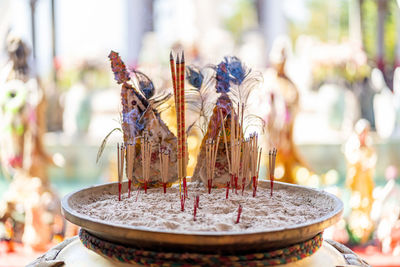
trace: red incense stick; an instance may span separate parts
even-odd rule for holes
[[[166,194],[166,189],[167,183],[164,182],[163,185],[163,193]]]
[[[199,209],[199,195],[197,195],[196,198],[196,205]]]
[[[238,181],[238,177],[239,176],[235,175],[234,180],[235,192],[237,195]]]
[[[211,193],[212,183],[212,179],[208,179],[208,193],[210,194]]]
[[[196,201],[197,197],[196,196],[196,199],[194,199],[194,207],[193,216],[193,220],[196,221],[197,206],[197,199]]]
[[[183,193],[181,196],[181,211],[184,211],[185,200],[184,195]]]
[[[228,180],[226,187],[226,199],[230,198],[229,197],[230,182]]]
[[[131,180],[128,180],[128,198],[130,198],[131,188]]]
[[[180,68],[180,91],[181,89],[180,95],[181,99],[180,101],[181,109],[180,107],[181,115],[181,129],[182,155],[182,159],[183,163],[182,165],[183,171],[182,169],[184,188],[184,194],[186,199],[188,196],[187,182],[186,173],[186,167],[187,161],[186,148],[185,117],[185,63],[184,52],[182,51],[181,61]]]
[[[256,195],[257,187],[257,181],[256,176],[254,176],[252,177],[253,183],[253,197],[257,196]]]
[[[273,195],[273,189],[274,175],[275,165],[276,155],[277,151],[276,148],[273,148],[272,151],[270,149],[269,156],[269,160],[270,178],[270,192],[271,198]]]
[[[237,225],[239,223],[241,214],[242,212],[242,208],[241,204],[239,204],[238,211],[238,213],[236,223]]]

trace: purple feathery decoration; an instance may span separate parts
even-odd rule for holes
[[[222,63],[218,64],[216,71],[216,89],[217,93],[228,93],[230,90],[230,83],[229,85],[230,79],[227,67],[226,62],[220,62]]]
[[[234,57],[225,57],[224,59],[227,66],[228,71],[230,75],[230,79],[234,84],[239,85],[242,83],[246,76],[245,70],[243,65],[242,63],[237,57],[233,56]]]
[[[110,57],[109,58],[111,62],[111,67],[114,74],[114,77],[118,84],[124,83],[128,81],[129,81],[130,77],[125,65],[117,52],[111,51],[108,57]]]

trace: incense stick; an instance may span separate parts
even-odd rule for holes
[[[180,112],[181,114],[180,107],[181,109],[180,100],[181,102],[180,95],[181,92],[180,87],[180,70],[181,70],[180,66],[180,62],[179,55],[177,55],[176,60],[176,78],[175,76],[176,84],[176,101],[175,105],[176,109],[177,125],[177,151],[178,169],[179,187],[179,191],[181,194],[182,190],[182,151],[181,128],[181,119]]]
[[[219,132],[216,143],[214,140],[210,139],[206,141],[206,174],[208,185],[208,192],[210,195],[215,171],[215,166],[218,149],[220,139]]]
[[[146,194],[147,192],[147,188],[150,175],[151,154],[152,152],[152,143],[148,138],[147,132],[144,132],[142,139],[141,145],[142,163],[142,172],[144,183],[144,190]]]
[[[163,191],[165,195],[166,192],[166,187],[168,178],[169,160],[169,153],[167,150],[159,148],[160,166],[160,171],[163,187]]]
[[[173,59],[172,50],[170,53],[170,67],[172,80],[173,88],[174,97],[175,103],[175,107],[177,103],[177,94],[176,89],[177,91],[177,86],[175,66],[174,57]]]
[[[175,103],[177,123],[177,154],[178,164],[177,164],[179,183],[179,189],[180,195],[182,192],[182,181],[183,183],[183,191],[185,198],[188,196],[186,179],[187,173],[187,169],[186,169],[188,157],[187,158],[186,147],[185,116],[185,63],[184,54],[183,50],[180,59],[178,54],[176,58],[176,63],[174,67],[174,60],[171,51],[170,56],[170,63],[171,75],[174,89]]]
[[[123,174],[124,165],[125,151],[125,147],[122,143],[121,145],[121,147],[119,143],[117,143],[117,155],[118,173],[118,185],[119,197],[119,201],[121,201],[121,193]]]
[[[269,166],[270,190],[270,194],[272,198],[273,192],[273,186],[275,170],[275,162],[276,158],[277,150],[278,149],[274,148],[273,149],[269,151]]]
[[[130,197],[131,187],[133,176],[133,169],[135,157],[135,148],[133,143],[128,143],[125,145],[126,149],[126,173],[128,180],[128,198]]]
[[[241,204],[239,204],[238,211],[238,213],[236,223],[237,225],[240,221],[240,217],[242,212],[242,208]]]
[[[198,208],[197,205],[197,196],[194,200],[194,205],[193,216],[193,220],[196,221],[196,217],[197,209]]]
[[[186,181],[187,171],[186,165],[187,166],[186,144],[185,121],[185,68],[185,64],[184,51],[182,51],[181,61],[180,68],[181,66],[180,73],[180,91],[181,89],[180,96],[180,101],[181,109],[180,107],[181,123],[181,131],[182,161],[182,167],[183,183],[185,199],[188,195],[187,185]]]
[[[224,120],[223,115],[221,109],[219,109],[219,115],[220,113],[222,127],[224,140],[226,153],[227,160],[228,164],[228,169],[230,174],[232,172],[231,167],[229,156],[229,151],[227,150],[229,150],[227,142],[226,133],[224,124]]]

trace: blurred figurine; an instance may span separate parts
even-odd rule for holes
[[[394,97],[393,99],[395,111],[395,118],[396,116],[395,123],[395,127],[393,135],[396,137],[400,136],[400,67],[397,67],[394,72],[393,79],[393,91]]]
[[[276,90],[283,103],[283,112],[279,115],[279,104],[278,97],[273,92],[270,97],[270,102],[271,109],[267,119],[267,131],[269,135],[270,142],[269,146],[275,146],[279,152],[276,161],[276,170],[282,173],[278,177],[279,181],[291,183],[296,183],[296,170],[300,167],[309,168],[301,157],[295,144],[293,138],[293,132],[295,119],[299,109],[299,93],[297,88],[293,82],[288,77],[285,72],[285,67],[288,56],[289,47],[289,43],[282,39],[277,39],[272,47],[270,56],[273,67],[273,81],[271,86]]]
[[[371,216],[377,227],[376,236],[380,244],[381,251],[386,254],[390,253],[397,256],[400,255],[400,185],[395,182],[398,176],[398,170],[394,165],[387,167],[385,174],[387,181],[384,187],[378,187],[374,193],[376,199],[373,205]]]
[[[351,191],[351,197],[350,202],[351,208],[351,212],[348,218],[348,227],[352,241],[364,243],[370,239],[374,226],[374,225],[370,215],[373,203],[373,195],[374,183],[373,178],[377,157],[374,149],[372,145],[372,140],[369,134],[370,129],[370,125],[368,121],[363,118],[356,123],[354,133],[345,144],[344,151],[348,167],[346,181],[347,186]]]
[[[371,74],[371,81],[374,88],[377,93],[373,96],[373,107],[375,122],[376,130],[379,136],[383,138],[389,138],[392,134],[394,130],[396,121],[396,113],[394,100],[394,96],[391,90],[387,86],[382,71],[374,67]]]
[[[66,135],[75,136],[81,136],[87,133],[89,127],[91,116],[91,95],[90,91],[94,86],[94,82],[96,78],[95,74],[96,70],[96,65],[90,62],[84,62],[79,68],[79,80],[74,84],[71,87],[68,91],[65,96],[65,100],[63,116],[63,130]]]
[[[35,249],[45,249],[51,240],[53,233],[53,222],[55,217],[60,216],[60,201],[57,195],[51,190],[47,175],[47,166],[52,163],[52,159],[45,152],[42,138],[46,128],[45,123],[45,101],[44,92],[39,85],[37,80],[30,72],[28,61],[30,51],[22,40],[10,35],[7,39],[7,49],[9,60],[5,67],[0,70],[0,119],[1,123],[0,140],[1,164],[4,172],[13,178],[9,187],[2,197],[0,204],[0,223],[14,226],[12,237],[15,241],[21,241]]]

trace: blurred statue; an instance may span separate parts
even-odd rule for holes
[[[394,72],[393,79],[393,91],[394,97],[393,99],[395,111],[395,117],[396,117],[395,121],[395,125],[394,134],[393,135],[397,137],[400,136],[400,67],[397,67]]]
[[[392,254],[398,256],[400,255],[400,185],[395,182],[398,176],[398,170],[394,165],[387,167],[385,174],[387,181],[384,187],[377,187],[376,199],[373,205],[371,216],[377,226],[376,236],[380,244],[381,251],[386,254]]]
[[[274,44],[271,50],[270,59],[273,67],[272,74],[272,89],[276,91],[276,94],[272,93],[270,96],[271,108],[266,123],[270,142],[269,146],[275,146],[278,150],[276,162],[276,170],[281,173],[277,177],[281,182],[296,183],[296,173],[297,167],[304,167],[308,168],[307,165],[301,157],[295,144],[293,138],[293,132],[295,119],[299,109],[299,92],[296,86],[287,76],[285,72],[285,67],[290,48],[289,43],[282,39],[277,39]],[[282,112],[278,111],[280,106]]]
[[[96,78],[95,74],[97,70],[95,63],[85,62],[79,67],[79,80],[74,84],[71,87],[65,95],[65,99],[63,117],[63,130],[66,135],[75,136],[80,136],[85,134],[88,132],[91,116],[91,98],[92,96],[90,92],[94,87]]]
[[[383,138],[389,138],[392,134],[394,130],[396,121],[396,113],[394,100],[394,96],[390,89],[388,88],[384,79],[384,76],[381,70],[374,68],[371,73],[371,82],[374,88],[377,93],[373,96],[373,107],[375,122],[376,130],[379,136]]]
[[[8,189],[2,197],[0,204],[0,223],[4,223],[14,229],[7,229],[8,238],[12,240],[21,241],[35,249],[46,249],[53,236],[53,222],[56,216],[60,216],[60,201],[56,194],[51,190],[46,171],[48,164],[52,164],[52,159],[45,152],[42,138],[46,128],[44,115],[45,107],[45,100],[44,93],[37,80],[30,72],[28,61],[30,51],[22,40],[10,35],[7,39],[7,49],[9,60],[5,67],[0,70],[0,117],[1,125],[0,138],[1,164],[4,173],[12,177],[12,181]]]
[[[374,225],[370,215],[373,203],[373,195],[374,183],[373,179],[377,157],[374,149],[372,145],[372,140],[369,133],[370,131],[370,125],[368,121],[364,119],[361,119],[356,123],[354,132],[346,143],[344,149],[344,151],[348,167],[347,171],[346,184],[351,191],[351,197],[350,202],[351,208],[351,212],[348,218],[348,227],[350,234],[350,238],[354,242],[358,242],[365,243],[371,237],[374,227]]]

